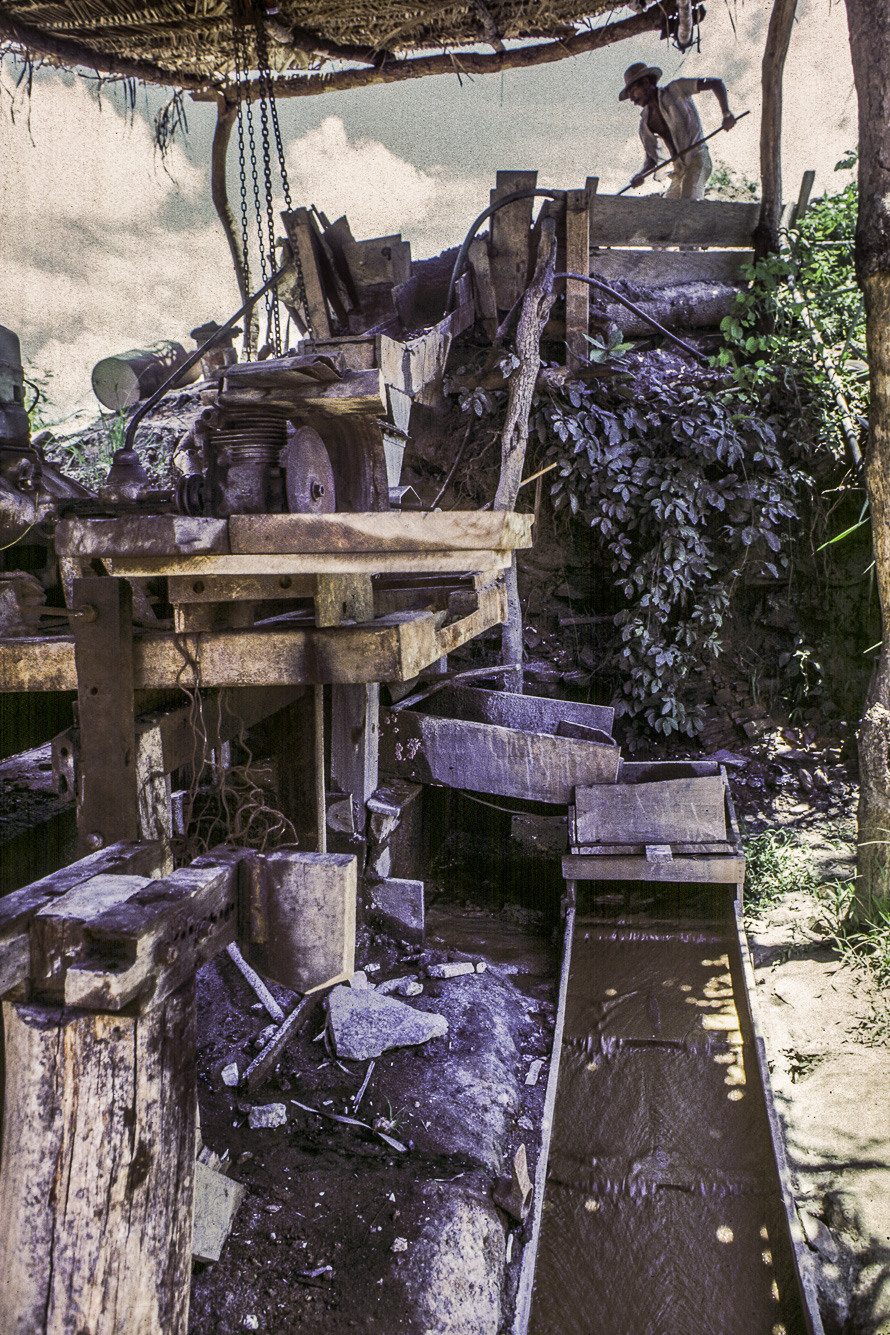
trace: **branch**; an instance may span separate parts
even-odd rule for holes
[[[75,41],[57,38],[41,29],[17,22],[5,14],[0,14],[0,38],[28,51],[57,59],[67,66],[81,66],[106,74],[192,90],[212,90],[213,80],[209,77],[200,76],[166,68],[152,63],[110,55]]]
[[[665,8],[657,6],[639,15],[564,39],[526,47],[515,48],[499,53],[457,52],[388,62],[372,69],[348,70],[309,76],[278,76],[271,81],[271,91],[275,97],[299,97],[392,83],[439,74],[480,75],[500,72],[507,69],[533,67],[604,48],[618,41],[660,28]],[[262,91],[257,80],[237,88],[225,88],[226,97],[235,101],[238,97],[258,98]],[[209,95],[199,95],[194,100],[208,100]]]

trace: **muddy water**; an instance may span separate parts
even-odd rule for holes
[[[729,933],[690,924],[669,929],[611,926],[580,919],[576,925],[552,1143],[529,1335],[804,1335],[803,1322],[753,1048],[740,1031],[729,956],[738,949]]]

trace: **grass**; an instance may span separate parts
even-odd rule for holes
[[[786,894],[796,891],[808,891],[814,893],[819,885],[819,873],[811,850],[790,831],[779,829],[766,831],[744,838],[744,849],[747,860],[745,883],[745,905],[749,915],[754,918],[781,900]]]

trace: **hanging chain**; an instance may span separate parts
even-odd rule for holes
[[[261,9],[257,5],[251,16],[255,36],[259,91],[260,131],[263,182],[261,187],[257,159],[256,130],[249,88],[249,52],[247,34],[247,16],[238,0],[233,0],[232,15],[236,80],[241,94],[238,118],[238,135],[242,244],[244,255],[243,276],[249,291],[248,212],[247,157],[249,161],[261,275],[265,283],[276,267],[275,242],[275,218],[272,175],[271,139],[274,134],[276,155],[287,212],[293,211],[277,108],[273,91],[266,30]],[[309,336],[314,336],[302,264],[297,246],[290,245],[296,276],[297,295]],[[283,353],[277,295],[272,291],[267,300],[269,338],[278,357]],[[245,338],[245,353],[250,358],[252,350],[252,328],[248,320]]]

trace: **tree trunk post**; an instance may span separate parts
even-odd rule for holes
[[[779,251],[779,226],[782,208],[781,147],[783,73],[798,0],[774,0],[762,64],[762,106],[760,140],[761,182],[761,208],[758,223],[754,233],[755,259]]]
[[[859,116],[859,196],[856,242],[857,277],[864,294],[870,385],[869,431],[865,460],[865,479],[869,502],[877,584],[883,624],[883,646],[870,688],[859,736],[860,786],[857,863],[858,879],[855,911],[860,919],[874,919],[877,909],[890,905],[890,652],[890,0],[847,0],[847,14]]]
[[[7,1335],[186,1335],[192,1247],[196,1109],[195,1058],[195,984],[193,980],[140,1016],[101,1013],[44,1004],[4,1003],[5,1089],[0,1185],[0,1329]]]
[[[522,477],[527,445],[530,412],[540,366],[540,339],[554,301],[554,279],[556,247],[555,220],[548,217],[543,223],[534,276],[523,300],[516,336],[516,353],[520,362],[510,377],[506,418],[501,439],[501,471],[493,509],[507,511],[514,510]],[[508,688],[521,692],[523,687],[523,631],[514,552],[511,564],[506,573],[508,619],[502,634],[501,663],[518,665],[517,671],[505,680]]]

